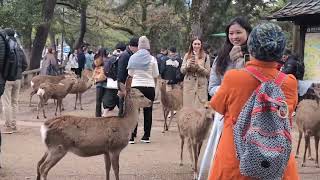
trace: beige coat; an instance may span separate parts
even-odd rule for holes
[[[190,63],[191,59],[187,59],[187,53],[184,57],[183,62],[181,68],[181,72],[185,75],[183,85],[183,106],[201,107],[203,103],[207,101],[208,99],[208,94],[207,90],[208,84],[208,79],[210,72],[210,60],[208,55],[205,55],[202,59],[198,59],[196,56],[196,61],[198,65],[194,66],[190,65]]]

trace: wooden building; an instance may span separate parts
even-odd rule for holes
[[[304,62],[306,66],[306,71],[305,78],[312,80],[320,80],[320,0],[291,0],[290,2],[278,11],[274,13],[267,18],[271,19],[275,19],[278,21],[290,21],[294,23],[293,42],[293,51],[301,57]]]

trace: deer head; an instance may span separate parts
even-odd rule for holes
[[[135,88],[131,88],[131,86],[132,78],[128,77],[126,81],[125,85],[122,83],[120,83],[120,88],[118,94],[119,97],[131,98],[133,103],[133,106],[136,106],[140,108],[146,107],[150,107],[152,105],[152,101],[147,98],[143,95],[141,91]]]

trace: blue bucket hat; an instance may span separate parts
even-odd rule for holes
[[[284,34],[282,30],[278,25],[271,23],[265,23],[257,26],[252,30],[248,39],[248,50],[251,55],[257,59],[263,61],[276,61],[282,58],[284,50],[285,50],[286,43],[286,39]]]

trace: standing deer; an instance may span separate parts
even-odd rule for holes
[[[320,88],[318,87],[313,87],[315,96],[317,97],[317,100],[312,100],[308,99],[302,100],[299,104],[297,108],[296,115],[296,121],[298,126],[299,132],[299,137],[297,151],[297,155],[299,152],[299,148],[302,136],[302,132],[303,132],[305,140],[305,149],[304,151],[302,167],[304,167],[306,162],[306,157],[307,149],[309,149],[309,157],[311,153],[310,150],[310,137],[314,135],[315,143],[316,158],[315,161],[316,167],[319,168],[318,148],[319,144],[320,136],[320,107],[319,103],[320,95]]]
[[[194,179],[197,179],[198,175],[198,160],[201,149],[202,144],[207,135],[209,129],[212,122],[214,111],[210,106],[209,102],[206,102],[204,106],[200,108],[190,107],[184,107],[178,112],[177,119],[179,133],[181,141],[180,165],[181,167],[183,164],[183,153],[184,139],[187,138],[190,157],[192,161],[194,175]]]
[[[163,110],[164,120],[164,127],[163,132],[168,131],[170,125],[172,121],[174,115],[174,111],[177,111],[181,109],[182,108],[183,100],[183,93],[181,88],[175,88],[169,91],[168,92],[166,87],[167,85],[167,81],[165,80],[160,80],[160,86],[161,98],[161,102]],[[169,124],[167,122],[168,116],[170,112],[171,114]]]
[[[128,144],[131,133],[137,124],[139,108],[147,107],[152,105],[152,102],[148,99],[137,89],[130,89],[132,83],[126,83],[126,88],[122,83],[121,86],[119,95],[125,98],[125,108],[124,117],[113,116],[113,117],[92,118],[71,116],[63,116],[51,119],[45,122],[41,129],[41,135],[43,140],[47,147],[47,150],[44,155],[38,163],[37,168],[37,180],[46,180],[48,172],[55,164],[65,156],[68,151],[82,157],[87,157],[104,154],[106,174],[106,179],[109,180],[109,174],[111,165],[112,165],[116,179],[119,180],[119,157],[120,153]]]

